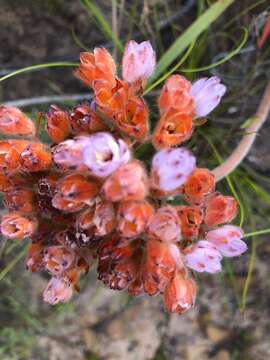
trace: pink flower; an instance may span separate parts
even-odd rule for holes
[[[186,266],[194,270],[200,272],[204,272],[215,273],[221,271],[221,262],[222,256],[215,246],[210,242],[205,240],[201,240],[195,245],[193,245],[185,249],[185,257],[184,261]]]
[[[195,103],[196,113],[197,117],[202,117],[208,115],[219,103],[222,97],[226,93],[226,89],[225,85],[221,84],[219,77],[214,76],[209,78],[202,78],[198,80],[192,85],[191,94],[193,95]]]
[[[171,191],[175,190],[184,184],[188,177],[192,172],[195,168],[196,162],[195,158],[190,151],[182,147],[174,149],[164,149],[156,153],[152,161],[152,178],[153,186],[163,191]]]
[[[124,80],[130,83],[134,83],[141,80],[145,80],[150,77],[154,70],[156,62],[155,52],[152,47],[149,41],[145,41],[139,44],[136,41],[132,40],[127,43],[124,54],[122,62],[122,75]]]
[[[53,153],[53,159],[55,164],[59,167],[64,170],[76,170],[80,171],[82,170],[86,170],[86,166],[83,163],[82,152],[88,141],[89,136],[80,136],[73,139],[69,139],[64,141],[60,143],[54,148]]]
[[[206,240],[212,244],[220,251],[222,255],[228,257],[232,257],[239,256],[247,250],[247,246],[245,242],[241,240],[243,233],[242,229],[236,226],[230,225],[225,225],[214,230],[208,232],[206,236]]]
[[[65,302],[69,301],[73,293],[72,287],[65,281],[62,279],[60,279],[53,277],[49,282],[46,288],[43,293],[43,297],[44,301],[49,303],[50,305],[54,305],[60,302]]]
[[[88,169],[94,176],[101,177],[106,177],[113,173],[120,165],[128,163],[131,157],[131,154],[128,147],[126,143],[121,139],[116,140],[111,134],[104,132],[100,132],[89,136],[87,145],[83,148],[83,160]]]

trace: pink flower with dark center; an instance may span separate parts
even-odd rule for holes
[[[202,240],[197,243],[185,249],[185,256],[184,261],[186,266],[198,272],[204,272],[215,273],[221,271],[221,264],[222,256],[215,246],[210,242],[205,240]]]
[[[226,86],[220,83],[220,77],[215,76],[208,78],[202,78],[196,81],[192,86],[191,93],[194,98],[195,104],[196,114],[199,118],[207,115],[219,104],[221,99],[226,91]]]
[[[156,64],[156,59],[155,52],[152,47],[149,41],[145,41],[139,44],[136,41],[132,40],[127,43],[124,54],[122,62],[122,75],[124,80],[130,83],[134,83],[137,81],[141,80],[143,81],[149,78],[153,72]]]
[[[247,246],[245,242],[240,239],[243,237],[243,230],[239,227],[232,225],[225,225],[214,230],[208,232],[206,236],[206,240],[212,244],[220,251],[223,256],[229,257],[233,257],[238,256],[242,254],[247,250]]]
[[[43,300],[51,305],[54,305],[60,302],[65,302],[69,301],[72,296],[73,292],[72,288],[67,282],[62,279],[60,279],[53,277],[49,282],[46,288],[43,293]]]
[[[106,177],[113,173],[121,165],[128,163],[131,158],[131,154],[129,149],[126,143],[121,139],[116,140],[111,134],[104,132],[99,132],[88,137],[88,142],[83,150],[83,162],[87,167],[91,174],[97,177]]]
[[[156,153],[152,161],[152,186],[159,189],[163,191],[171,191],[175,190],[183,185],[186,181],[189,176],[195,168],[196,164],[196,160],[190,151],[182,147],[178,148],[172,149],[164,149]]]

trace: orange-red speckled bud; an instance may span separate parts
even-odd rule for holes
[[[5,135],[14,136],[34,136],[36,131],[34,123],[24,114],[18,109],[14,107],[8,106],[0,106],[0,133]]]
[[[133,161],[125,165],[120,166],[105,182],[103,186],[103,191],[104,195],[107,200],[115,202],[120,201],[143,200],[146,196],[148,192],[148,182],[144,167],[137,161]]]
[[[213,192],[215,189],[215,176],[207,169],[200,168],[196,168],[188,178],[184,185],[184,192],[188,201],[192,203],[200,203],[204,200],[206,196]]]
[[[52,156],[50,150],[44,145],[42,143],[34,142],[35,143],[31,143],[21,152],[20,156],[20,160],[21,164],[23,170],[27,172],[35,172],[44,171],[48,169],[51,165],[52,163]]]
[[[222,224],[231,222],[237,214],[237,201],[233,197],[229,196],[225,196],[221,194],[217,193],[208,198],[206,202],[205,223],[209,226],[216,226]]]
[[[178,271],[173,278],[169,283],[166,288],[164,294],[164,301],[167,312],[181,314],[193,307],[195,303],[196,293],[196,285],[194,280],[186,277],[184,271]]]
[[[125,237],[130,238],[135,237],[142,233],[146,230],[154,215],[154,209],[152,205],[146,201],[130,201],[121,203],[119,207],[117,216],[118,224],[118,230],[121,235]]]
[[[20,240],[33,235],[35,232],[37,228],[37,222],[32,216],[31,219],[27,216],[16,212],[12,212],[3,216],[2,218],[0,227],[2,235],[10,239]]]
[[[49,110],[46,114],[46,129],[49,136],[54,143],[57,144],[61,142],[67,138],[70,133],[70,120],[69,116],[67,112],[62,110],[56,105],[51,105]]]

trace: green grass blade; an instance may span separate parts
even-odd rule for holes
[[[0,281],[4,278],[23,257],[25,255],[27,248],[27,246],[24,246],[21,252],[19,252],[15,258],[9,262],[5,268],[0,272]]]
[[[23,73],[30,72],[35,70],[39,70],[54,67],[74,67],[79,66],[79,63],[69,62],[54,62],[52,63],[47,63],[34,65],[22,68],[9,73],[4,76],[0,78],[0,82],[2,82],[10,78]]]
[[[93,16],[103,32],[106,35],[109,40],[113,41],[114,45],[122,52],[123,52],[123,46],[120,40],[112,30],[112,29],[102,12],[98,6],[91,0],[81,0],[81,2],[89,13]]]
[[[185,69],[181,69],[181,72],[190,73],[204,71],[209,70],[216,67],[221,65],[228,61],[233,57],[238,54],[241,49],[243,48],[246,43],[248,39],[248,30],[244,28],[244,34],[238,46],[221,59],[218,61],[209,65],[197,68]]]
[[[192,24],[183,34],[179,36],[171,46],[164,54],[158,62],[156,68],[155,72],[150,79],[150,83],[157,79],[180,54],[205,30],[209,27],[211,23],[215,21],[235,0],[219,0],[207,10],[195,21]]]
[[[143,95],[145,95],[151,91],[157,86],[165,80],[181,66],[186,60],[190,54],[194,46],[194,42],[192,42],[184,55],[176,65],[162,76],[156,81],[154,83],[147,87]]]

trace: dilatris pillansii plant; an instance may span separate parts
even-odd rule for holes
[[[236,257],[246,251],[247,245],[242,241],[243,233],[241,228],[230,224],[237,214],[237,201],[232,197],[223,195],[215,190],[215,176],[207,168],[200,168],[194,154],[181,145],[191,138],[197,119],[208,115],[219,103],[226,90],[218,77],[202,78],[193,83],[179,75],[171,75],[165,83],[158,98],[160,117],[153,132],[149,132],[149,109],[142,96],[146,81],[155,69],[155,53],[148,41],[138,44],[131,40],[126,47],[122,63],[122,80],[116,76],[116,64],[105,48],[96,48],[93,53],[85,52],[81,54],[79,67],[74,74],[94,91],[94,99],[81,103],[68,112],[53,104],[45,115],[47,132],[52,142],[51,146],[40,141],[33,122],[17,108],[0,106],[0,133],[10,138],[0,141],[0,189],[3,193],[7,213],[1,218],[1,233],[11,241],[23,241],[30,237],[26,266],[32,272],[45,271],[52,276],[43,295],[44,300],[51,304],[68,301],[79,288],[79,278],[97,263],[98,278],[111,289],[128,291],[133,296],[162,294],[167,311],[180,314],[194,306],[196,294],[195,272],[220,273],[222,257]],[[150,172],[134,155],[138,145],[151,141],[156,151],[152,159]],[[166,200],[176,196],[181,197],[181,205],[172,206]]]

